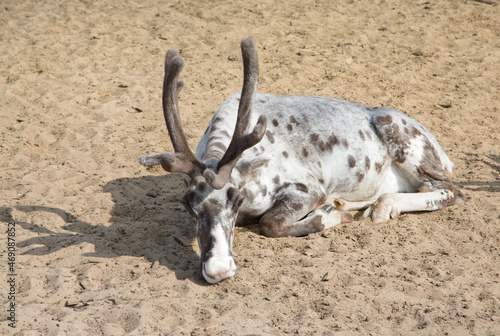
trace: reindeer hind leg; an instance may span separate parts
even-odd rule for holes
[[[365,214],[370,215],[375,223],[380,222],[394,218],[403,212],[424,211],[434,211],[451,205],[465,202],[465,197],[453,184],[445,173],[445,169],[451,171],[452,163],[441,148],[432,134],[420,124],[398,112],[386,110],[372,118],[372,124],[378,136],[386,145],[393,161],[390,169],[398,182],[399,192],[390,192],[382,195],[375,204],[370,207]],[[427,188],[430,192],[417,192]]]
[[[449,181],[442,184],[442,188],[432,188],[429,192],[411,193],[388,193],[383,195],[365,212],[365,216],[370,215],[374,223],[380,223],[396,217],[403,212],[428,211],[435,211],[454,204],[459,204],[464,202],[464,196],[459,190],[454,187],[452,183]]]

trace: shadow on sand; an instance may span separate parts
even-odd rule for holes
[[[457,183],[457,185],[465,189],[475,191],[500,192],[500,155],[486,155],[480,158],[479,155],[471,153],[465,153],[468,157],[467,161],[470,163],[475,163],[479,162],[486,165],[491,169],[492,181],[466,181]]]
[[[109,223],[90,223],[79,220],[76,215],[55,207],[18,205],[11,207],[0,207],[0,220],[14,224],[39,235],[17,243],[24,254],[33,255],[49,254],[72,245],[76,245],[87,242],[94,245],[96,251],[83,256],[111,258],[121,256],[143,257],[152,263],[156,261],[174,272],[178,279],[188,279],[201,286],[206,284],[199,272],[199,257],[194,246],[183,246],[180,241],[185,240],[190,241],[196,239],[193,224],[179,201],[185,189],[181,176],[171,175],[164,176],[148,176],[136,178],[122,178],[111,181],[104,186],[103,192],[111,194],[114,204]],[[56,215],[62,219],[63,224],[56,233],[38,224],[16,220],[15,211],[27,213],[42,212]]]

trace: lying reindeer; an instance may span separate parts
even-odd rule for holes
[[[195,225],[200,249],[202,274],[208,283],[215,283],[234,275],[236,268],[232,250],[235,222],[258,222],[261,234],[271,237],[302,236],[321,231],[353,219],[347,211],[366,209],[364,214],[371,217],[374,223],[386,221],[404,212],[437,210],[447,206],[464,202],[465,198],[445,174],[445,170],[451,172],[453,165],[432,134],[419,123],[403,114],[385,107],[376,108],[338,99],[312,96],[286,96],[256,93],[258,81],[258,61],[256,48],[251,37],[241,41],[244,67],[244,82],[242,92],[230,96],[214,115],[194,154],[189,147],[181,126],[178,104],[178,95],[184,85],[178,76],[184,64],[177,51],[171,48],[166,55],[163,94],[163,112],[175,153],[163,153],[141,156],[140,163],[147,167],[160,165],[168,172],[185,173],[189,189],[182,200]],[[250,125],[255,125],[250,133]]]

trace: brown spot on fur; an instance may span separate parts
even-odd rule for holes
[[[300,191],[304,193],[308,193],[309,191],[309,189],[305,184],[301,183],[296,183],[295,185],[298,191]]]
[[[228,188],[226,196],[227,196],[227,201],[226,206],[231,208],[233,211],[237,211],[243,200],[240,193],[238,189],[233,187],[229,187],[231,188]]]
[[[368,171],[370,169],[371,163],[370,159],[367,155],[365,158],[365,169]]]
[[[319,135],[315,133],[314,133],[310,135],[310,139],[313,144],[322,152],[323,152],[327,149],[327,145],[324,141],[320,141],[319,139]]]
[[[430,171],[435,172],[440,174],[438,175],[444,175],[443,169],[441,163],[441,161],[434,147],[426,137],[423,151],[424,155],[420,165],[429,173]],[[439,179],[437,176],[434,178]]]
[[[299,125],[299,123],[298,123],[293,115],[290,116],[290,121],[292,124]]]
[[[268,129],[266,132],[266,135],[270,143],[273,144],[275,143],[275,139],[274,138],[273,133],[271,133]]]
[[[267,187],[268,186],[263,185],[265,186],[261,186],[261,193],[264,195],[262,196],[266,196],[268,192]]]
[[[389,115],[385,115],[383,116],[377,116],[375,119],[375,121],[381,125],[388,125],[392,123],[392,117]]]
[[[409,143],[408,139],[403,138],[402,135],[399,130],[399,126],[395,123],[390,130],[389,129],[390,133],[388,133],[389,137],[392,137],[393,144],[395,145],[395,149],[394,156],[395,161],[399,163],[404,163],[406,160],[406,152],[409,146],[408,143]]]
[[[316,143],[319,139],[319,135],[316,133],[314,133],[310,135],[310,138],[311,142]]]
[[[408,124],[407,123],[405,119],[402,119],[403,126],[404,125]]]
[[[273,180],[272,180],[275,185],[278,185],[280,181],[280,177],[278,175],[274,177]]]
[[[287,130],[290,132],[294,131],[293,130],[293,126],[291,124],[287,124]]]
[[[237,188],[236,188],[231,187],[227,189],[227,191],[226,195],[228,200],[230,201],[234,201],[234,199],[238,197],[239,192]]]
[[[327,149],[331,152],[333,150],[333,146],[340,144],[338,138],[334,135],[330,135],[326,144]]]
[[[365,175],[363,173],[359,173],[357,174],[358,182],[359,183],[364,179]]]
[[[272,121],[273,126],[277,127],[278,125],[279,127],[279,123],[278,120],[274,119]]]
[[[379,173],[382,171],[383,163],[375,163],[375,168],[378,174]]]
[[[359,130],[358,133],[362,141],[365,141],[365,135],[364,135],[362,130]]]
[[[349,155],[348,158],[348,162],[349,168],[354,168],[356,165],[356,161],[352,155]]]
[[[215,218],[219,213],[221,208],[222,208],[222,205],[218,200],[214,199],[207,199],[206,202],[202,203],[202,207],[207,217],[211,218]]]
[[[322,141],[321,141],[317,143],[317,146],[321,152],[324,152],[326,149],[326,144]]]
[[[396,123],[391,123],[393,118],[389,115],[385,116],[377,116],[373,125],[378,134],[385,143],[389,149],[391,156],[395,162],[402,163],[406,162],[407,153],[409,146],[410,142],[410,138],[404,133]],[[410,128],[410,133],[412,132]]]
[[[342,140],[342,144],[347,150],[349,147],[349,145],[346,139],[344,139]]]
[[[286,159],[287,157],[288,159],[289,155],[287,151],[283,151],[282,154]]]
[[[260,181],[257,181],[257,185],[260,189],[259,192],[264,196],[268,195],[267,194],[267,186],[260,183]]]
[[[422,134],[416,127],[412,127],[411,129],[410,127],[410,138],[416,138],[418,136],[422,135]]]
[[[248,202],[252,203],[254,201],[255,197],[255,196],[252,191],[248,190],[249,189],[244,189],[243,191],[242,189],[242,194]]]
[[[302,150],[302,154],[304,157],[308,157],[309,154],[306,148],[303,148]]]
[[[281,185],[282,186],[277,187],[275,193],[278,193],[289,188],[291,184],[292,183],[286,182]]]

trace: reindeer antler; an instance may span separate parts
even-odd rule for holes
[[[178,81],[178,77],[180,72],[185,65],[177,50],[171,48],[167,53],[165,59],[165,74],[164,78],[162,99],[164,116],[169,135],[175,151],[175,153],[166,152],[158,154],[142,156],[140,159],[140,163],[146,166],[151,166],[160,164],[166,171],[184,173],[189,175],[199,190],[205,190],[205,180],[202,174],[206,167],[199,159],[194,156],[189,146],[182,128],[179,111],[178,102],[178,96],[184,85],[183,81]]]
[[[261,114],[252,132],[246,134],[250,121],[252,105],[258,85],[258,60],[256,47],[252,39],[248,37],[241,41],[244,69],[244,81],[240,101],[235,129],[230,143],[225,153],[217,165],[217,172],[207,168],[205,164],[194,156],[189,146],[182,128],[178,105],[178,95],[184,85],[182,81],[178,81],[179,74],[185,64],[176,49],[171,49],[167,52],[165,60],[165,72],[162,98],[164,115],[170,138],[174,147],[175,153],[166,152],[157,154],[142,156],[139,161],[143,165],[148,167],[160,164],[166,171],[184,173],[189,175],[195,184],[198,191],[203,192],[207,183],[214,189],[222,189],[229,179],[233,168],[244,151],[258,143],[262,138],[266,129],[267,118]]]
[[[203,175],[209,184],[215,189],[222,189],[229,179],[233,168],[244,151],[258,143],[262,138],[266,130],[267,118],[263,115],[260,116],[256,125],[251,133],[245,134],[249,126],[252,106],[257,89],[259,72],[258,57],[256,48],[253,40],[249,37],[242,39],[241,45],[244,67],[244,81],[239,106],[237,119],[235,129],[230,143],[225,153],[217,165],[217,173],[210,169],[206,169]]]

